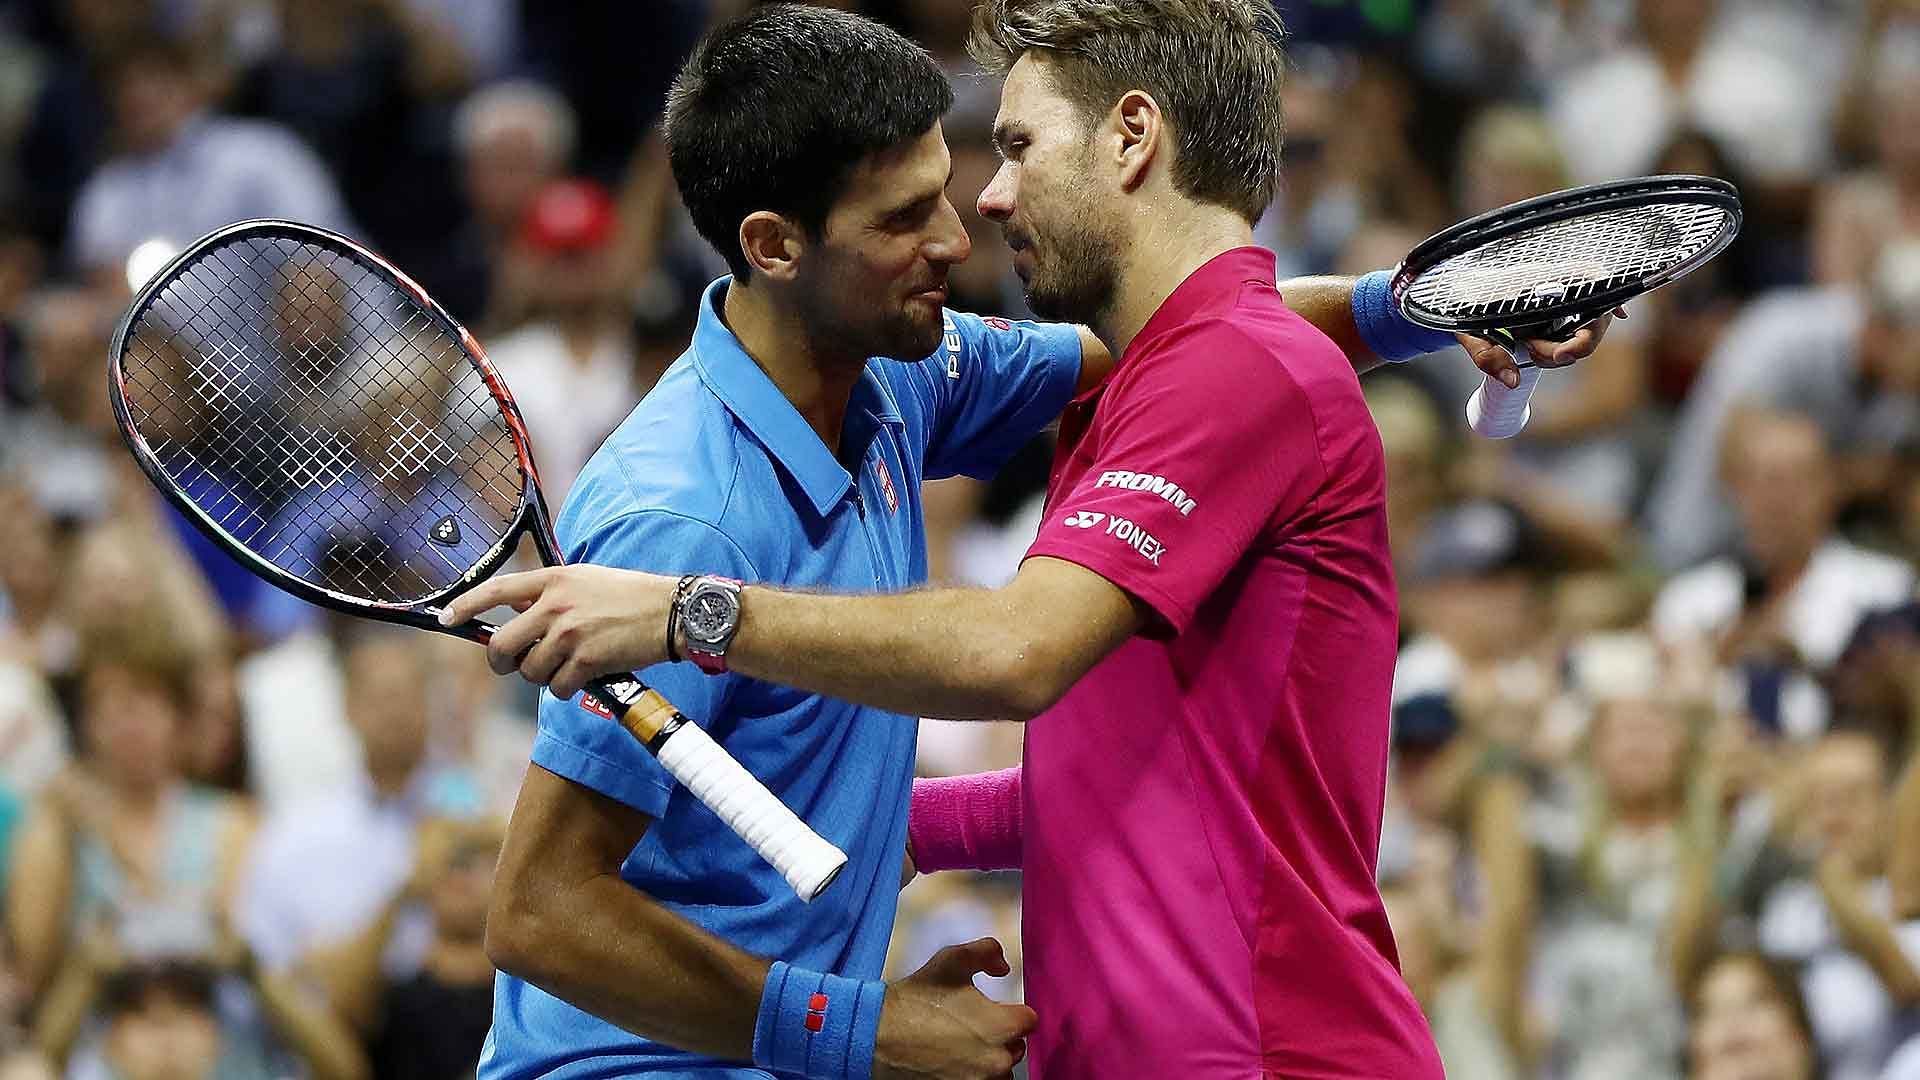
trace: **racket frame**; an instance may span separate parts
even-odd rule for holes
[[[1510,347],[1526,339],[1564,340],[1586,323],[1693,271],[1725,250],[1736,238],[1743,223],[1743,209],[1736,186],[1724,180],[1706,176],[1673,174],[1604,182],[1546,194],[1495,209],[1445,228],[1414,247],[1395,270],[1389,287],[1397,305],[1408,320],[1430,329],[1491,337]],[[1717,207],[1729,213],[1731,219],[1714,241],[1695,255],[1658,272],[1588,296],[1544,305],[1523,313],[1462,318],[1441,316],[1410,302],[1410,290],[1419,277],[1449,259],[1519,233],[1602,212],[1675,202]]]
[[[437,621],[444,604],[498,572],[512,557],[521,539],[530,535],[545,565],[565,565],[537,477],[530,438],[515,399],[474,336],[404,271],[352,239],[322,227],[281,219],[255,219],[227,225],[206,235],[175,256],[141,288],[117,326],[109,347],[108,390],[123,439],[138,465],[161,494],[214,543],[270,583],[316,605],[342,613],[432,631],[487,645],[497,628],[478,619],[448,628]],[[209,249],[256,237],[299,241],[334,250],[398,284],[444,330],[460,343],[465,357],[499,406],[522,472],[521,506],[502,536],[457,582],[412,603],[383,602],[345,594],[304,580],[257,554],[213,519],[179,487],[137,428],[126,398],[125,348],[134,327],[185,268]],[[635,675],[615,675],[593,679],[584,691],[586,708],[623,726],[656,757],[688,760],[708,790],[695,793],[719,813],[708,792],[725,801],[752,780],[724,751],[715,751],[708,736]],[[771,830],[788,858],[777,859],[762,851],[810,903],[838,878],[846,857],[787,810],[783,822],[761,817],[748,840],[758,851]],[[690,751],[670,745],[669,739],[684,730]]]
[[[278,219],[243,221],[218,229],[187,247],[146,283],[119,323],[110,343],[109,392],[124,442],[152,484],[206,536],[257,574],[298,597],[328,609],[486,643],[493,629],[478,622],[450,628],[438,624],[439,607],[501,570],[512,557],[521,538],[530,534],[543,560],[550,565],[563,565],[538,480],[528,434],[516,402],[476,339],[402,270],[348,237],[320,227]],[[332,249],[397,282],[431,319],[460,342],[468,361],[500,406],[504,424],[513,443],[521,471],[520,506],[504,535],[458,581],[413,603],[383,602],[341,593],[298,577],[263,557],[228,532],[180,489],[136,426],[126,399],[126,377],[123,362],[128,336],[185,267],[197,261],[206,250],[256,237],[300,239]]]

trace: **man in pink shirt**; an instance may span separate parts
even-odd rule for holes
[[[1396,321],[1382,279],[1292,283],[1283,303],[1271,253],[1252,246],[1252,227],[1275,193],[1280,138],[1278,22],[1266,0],[990,0],[977,18],[976,52],[1007,75],[995,136],[1006,161],[979,205],[1004,227],[1037,314],[1088,323],[1119,359],[1112,376],[1068,407],[1040,533],[1014,582],[999,590],[933,589],[893,595],[831,596],[578,566],[494,579],[451,606],[454,621],[506,602],[525,612],[493,638],[493,662],[570,696],[592,675],[680,659],[912,715],[1029,719],[1023,770],[916,784],[909,839],[920,868],[1022,868],[1028,1001],[1039,1017],[1029,1048],[1035,1078],[1441,1078],[1441,1066],[1426,1024],[1404,982],[1375,880],[1398,615],[1385,525],[1383,452],[1346,351],[1406,356],[1442,345]],[[1559,363],[1592,351],[1598,327],[1542,360]]]

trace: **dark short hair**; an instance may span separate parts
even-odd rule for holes
[[[977,8],[969,51],[987,70],[1003,74],[1028,51],[1040,51],[1060,65],[1056,88],[1088,120],[1103,116],[1128,92],[1141,89],[1154,96],[1171,122],[1176,144],[1173,179],[1177,190],[1194,199],[1231,209],[1252,223],[1264,213],[1277,191],[1284,126],[1280,92],[1285,69],[1282,21],[1270,0],[987,0]]]
[[[103,1016],[109,1019],[142,1009],[154,995],[162,995],[199,1009],[212,1010],[215,1004],[216,973],[209,963],[195,959],[169,957],[135,963],[115,972],[102,982],[96,1007]]]
[[[709,33],[698,45],[669,92],[665,128],[670,164],[681,196],[698,231],[725,258],[734,275],[743,281],[751,274],[737,238],[741,222],[752,213],[769,210],[795,221],[812,236],[819,236],[832,207],[844,193],[849,175],[866,157],[924,134],[951,108],[955,96],[943,72],[927,52],[894,31],[859,15],[785,3],[759,7]]]

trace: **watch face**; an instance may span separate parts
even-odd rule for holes
[[[688,599],[683,618],[688,639],[700,642],[717,642],[724,638],[731,628],[737,609],[737,601],[728,593],[717,589],[697,592]]]

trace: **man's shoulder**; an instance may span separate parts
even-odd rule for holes
[[[1275,303],[1244,303],[1161,330],[1139,355],[1124,362],[1113,384],[1116,391],[1148,392],[1171,383],[1196,389],[1213,405],[1224,406],[1231,401],[1236,412],[1270,416],[1269,410],[1309,405],[1318,419],[1332,422],[1366,407],[1351,365],[1331,340],[1275,298]]]
[[[741,446],[733,418],[684,359],[674,364],[592,457],[574,481],[555,526],[564,547],[620,520],[649,512],[727,532],[740,475]]]

